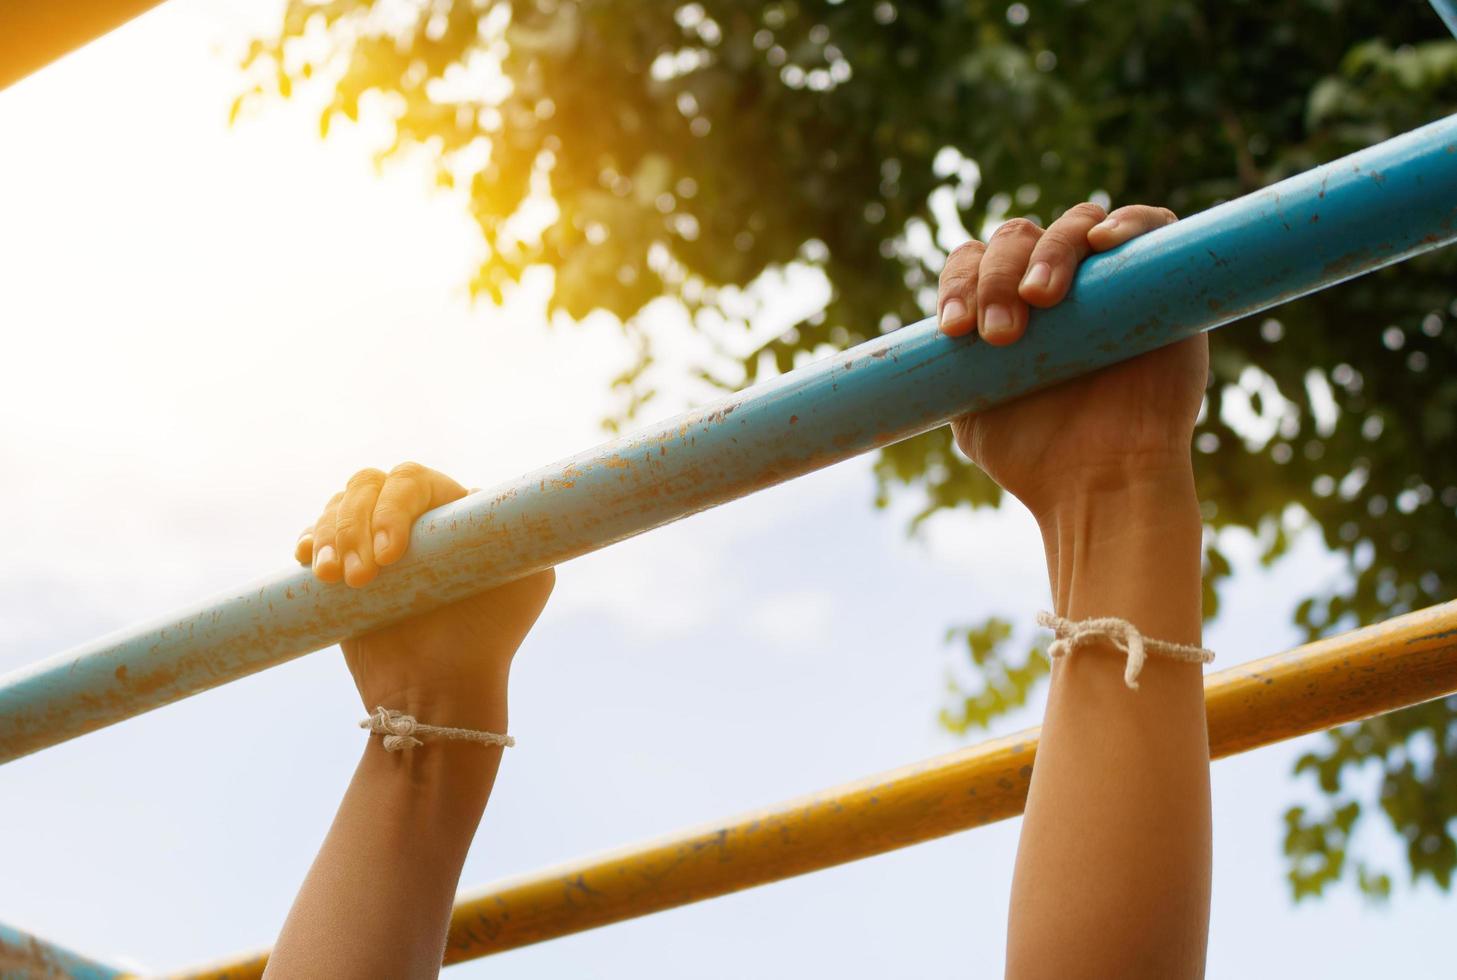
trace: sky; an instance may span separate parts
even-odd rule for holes
[[[601,441],[608,382],[633,356],[614,323],[547,324],[538,288],[499,308],[471,305],[464,290],[480,246],[458,201],[433,190],[419,165],[374,171],[366,134],[345,126],[323,143],[307,105],[276,104],[227,126],[228,105],[242,86],[232,54],[278,10],[256,0],[176,0],[0,94],[0,514],[0,672],[12,669],[287,565],[296,536],[354,470],[414,459],[482,487]],[[935,723],[948,664],[945,627],[1000,613],[1025,635],[1048,594],[1036,528],[1022,509],[937,516],[913,539],[904,533],[915,499],[876,512],[868,460],[853,461],[564,565],[552,603],[515,661],[510,751],[461,880],[466,888],[797,795],[966,745]],[[360,706],[337,650],[329,649],[0,768],[0,920],[109,962],[163,972],[271,944],[361,751]],[[1000,974],[1016,820],[910,849],[449,969],[447,976],[633,978],[831,975],[853,978]],[[1371,907],[1342,887],[1321,902],[1292,906],[1283,878],[1280,813],[1315,794],[1288,775],[1307,738],[1214,764],[1215,878],[1209,977],[1442,976],[1453,901],[1428,886],[1401,889],[1387,908]],[[1288,612],[1299,597],[1343,570],[1309,533],[1276,570],[1260,569],[1247,539],[1230,537],[1237,576],[1206,639],[1224,668],[1294,644]],[[1373,822],[1358,844],[1388,864],[1401,859],[1388,831]],[[685,405],[698,392],[670,379],[658,413]],[[787,315],[815,286],[790,283],[772,315]],[[991,734],[1037,724],[1041,697]]]

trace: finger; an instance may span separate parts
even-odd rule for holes
[[[1166,208],[1143,205],[1132,205],[1113,210],[1106,219],[1088,231],[1088,241],[1094,251],[1105,251],[1157,228],[1173,223],[1179,219],[1173,212]]]
[[[425,512],[466,496],[466,489],[445,474],[413,462],[405,462],[393,468],[378,495],[372,517],[373,532],[372,551],[374,561],[381,565],[395,561],[407,551],[413,524]]]
[[[1019,296],[1035,307],[1050,307],[1061,301],[1071,286],[1077,267],[1090,251],[1088,232],[1107,217],[1106,211],[1096,203],[1084,202],[1071,208],[1056,220],[1038,240],[1029,260],[1027,271],[1019,286]]]
[[[360,471],[350,478],[335,517],[335,546],[342,562],[344,582],[353,587],[363,586],[374,578],[378,570],[374,559],[371,545],[372,517],[378,496],[386,478],[385,474],[377,469],[369,468]]]
[[[314,536],[314,527],[311,525],[302,531],[296,543],[295,558],[301,564],[307,565],[312,563]]]
[[[938,321],[940,330],[949,336],[962,336],[975,328],[974,310],[978,268],[986,246],[981,242],[973,240],[962,244],[952,251],[942,269],[938,289]]]
[[[1005,345],[1016,341],[1025,331],[1029,309],[1018,293],[1018,287],[1028,268],[1028,261],[1043,232],[1035,223],[1025,218],[1013,218],[1003,223],[989,241],[979,269],[977,288],[977,321],[981,337],[993,345]]]
[[[342,569],[335,544],[335,517],[338,506],[344,496],[342,492],[331,497],[319,519],[315,523],[313,530],[313,552],[312,557],[313,571],[316,577],[325,582],[337,582],[341,576]]]

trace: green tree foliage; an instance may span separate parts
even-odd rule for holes
[[[999,617],[992,617],[979,624],[951,628],[947,633],[947,643],[959,641],[965,645],[969,661],[978,671],[980,682],[977,691],[969,693],[954,677],[947,680],[952,703],[941,711],[940,722],[950,730],[961,734],[975,728],[986,729],[998,716],[1025,704],[1038,682],[1049,675],[1051,663],[1045,647],[1034,644],[1020,663],[1011,663],[1006,654],[1007,642],[1012,636],[1012,625]]]
[[[551,310],[577,318],[602,309],[629,323],[655,297],[680,299],[697,322],[727,310],[723,296],[793,262],[819,269],[830,287],[825,307],[742,359],[743,381],[822,349],[845,347],[930,313],[943,252],[966,234],[1017,214],[1048,220],[1089,195],[1161,204],[1188,215],[1457,109],[1457,46],[1421,0],[1376,4],[1339,0],[1146,0],[1139,2],[924,0],[649,3],[627,0],[290,0],[278,36],[255,42],[246,60],[260,96],[289,93],[310,78],[331,96],[320,127],[367,112],[390,123],[395,139],[382,155],[422,147],[444,185],[464,189],[487,250],[471,287],[496,301],[533,266],[555,271]],[[1293,616],[1311,637],[1384,618],[1457,595],[1457,552],[1451,531],[1457,504],[1457,255],[1448,249],[1282,307],[1276,318],[1223,331],[1215,342],[1214,382],[1197,438],[1199,487],[1210,529],[1249,528],[1274,563],[1302,524],[1314,523],[1351,570],[1344,582],[1315,583]],[[1407,843],[1411,876],[1448,888],[1457,859],[1457,699],[1446,699],[1334,732],[1296,768],[1315,777],[1326,803],[1285,814],[1292,893],[1301,898],[1345,877],[1373,896],[1390,889],[1390,873],[1346,857],[1357,824],[1377,809]],[[883,451],[877,465],[881,501],[906,489],[924,494],[927,510],[998,504],[998,488],[954,455],[945,429]],[[1001,654],[1005,623],[954,631],[988,680],[944,716],[951,728],[967,729],[1022,701],[1047,666],[1039,650],[1015,665]],[[1209,612],[1228,568],[1211,533],[1206,559]],[[1353,775],[1374,766],[1382,775],[1379,799],[1361,799]]]

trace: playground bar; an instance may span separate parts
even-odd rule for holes
[[[1450,32],[1457,37],[1457,3],[1452,0],[1429,0],[1432,6]]]
[[[0,90],[159,4],[162,0],[92,0],[61,2],[54,0],[8,0],[0,5]]]
[[[1027,338],[1008,349],[942,336],[928,319],[719,401],[431,512],[419,519],[409,554],[363,590],[317,582],[307,568],[293,567],[155,621],[130,628],[0,677],[0,762],[8,761],[676,520],[937,426],[960,412],[986,407],[1235,320],[1457,239],[1457,116],[1450,117],[1168,226],[1083,263],[1069,299],[1052,310],[1034,312]],[[280,529],[280,550],[292,543],[291,529]]]
[[[714,897],[901,848],[1017,815],[1023,808],[1040,733],[1034,729],[950,753],[724,821],[679,832],[654,841],[535,872],[458,896],[444,962],[455,963]],[[1457,602],[1450,602],[1209,675],[1205,683],[1211,750],[1216,759],[1457,692]],[[244,980],[261,976],[266,951],[176,975],[175,980]]]
[[[0,978],[7,980],[52,980],[57,977],[72,980],[120,980],[128,975],[124,971],[102,964],[19,930],[0,924]]]

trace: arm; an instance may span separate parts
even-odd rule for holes
[[[1018,850],[1009,921],[1008,976],[1197,977],[1203,974],[1209,906],[1211,853],[1209,757],[1200,666],[1150,657],[1136,692],[1125,687],[1123,657],[1114,651],[1088,650],[1057,660]],[[1113,615],[1131,621],[1147,636],[1198,646],[1200,631],[1200,519],[1188,471],[1123,476],[1082,492],[1080,501],[1042,518],[1057,613],[1074,620]]]
[[[471,742],[432,740],[404,751],[386,752],[381,738],[370,737],[335,820],[289,914],[264,974],[270,980],[311,977],[432,978],[439,974],[453,900],[463,862],[489,796],[504,750]],[[507,683],[512,656],[546,602],[554,579],[548,571],[341,644],[367,713],[382,705],[415,716],[421,723],[503,733],[507,732]],[[444,475],[406,463],[387,475],[371,469],[357,474],[299,540],[297,555],[323,581],[363,586],[406,551],[411,525],[420,514],[465,495],[464,489]]]
[[[1136,691],[1124,686],[1124,657],[1115,650],[1092,647],[1056,661],[1018,851],[1010,905],[1007,970],[1009,977],[1200,977],[1203,973],[1209,914],[1211,844],[1208,751],[1201,671],[1197,665],[1149,657]],[[1207,373],[1207,342],[1201,336],[955,423],[955,434],[965,453],[1031,509],[1042,529],[1056,614],[1077,620],[1111,615],[1129,620],[1147,637],[1198,646],[1201,626],[1200,550],[1201,525],[1188,448]],[[1026,329],[1028,305],[1050,306],[1064,298],[1080,260],[1174,219],[1163,209],[1133,207],[1114,212],[1112,225],[1095,205],[1080,205],[1044,231],[1026,222],[1007,222],[988,244],[970,243],[952,255],[941,279],[942,330],[950,334],[977,333],[994,346],[1015,343]]]
[[[268,962],[266,978],[319,977],[436,977],[440,970],[452,903],[463,862],[488,798],[502,749],[468,744],[430,745],[426,751],[409,751],[410,759],[390,758],[376,738],[371,738],[323,845],[300,890]]]

